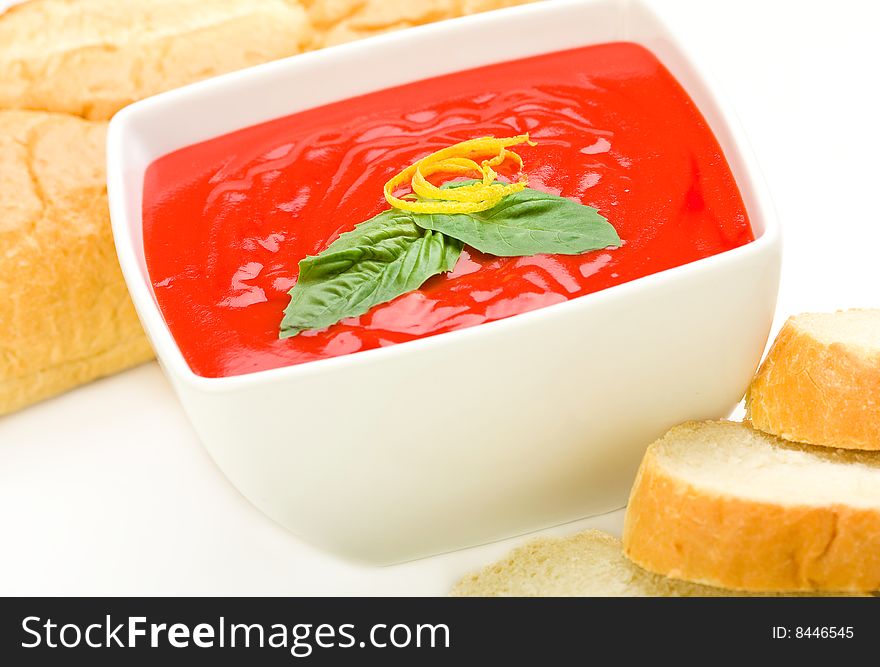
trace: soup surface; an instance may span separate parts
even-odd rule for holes
[[[650,51],[632,43],[609,43],[514,61],[425,80],[305,111],[178,150],[152,163],[144,182],[144,245],[149,273],[162,314],[192,371],[205,377],[229,376],[348,354],[485,323],[564,301],[738,247],[754,239],[742,198],[718,143],[689,96]],[[527,133],[539,145],[519,147],[531,186],[599,209],[624,241],[622,247],[583,254],[501,258],[481,254],[466,246],[454,272],[430,278],[420,289],[320,331],[307,331],[280,341],[279,327],[302,257],[317,254],[341,234],[388,207],[381,188],[392,175],[432,151],[469,138]]]

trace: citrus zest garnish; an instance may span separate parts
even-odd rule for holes
[[[518,172],[522,170],[523,162],[519,155],[507,147],[521,144],[536,145],[527,134],[506,138],[485,137],[463,141],[435,152],[419,160],[394,176],[384,185],[384,194],[387,201],[393,208],[418,213],[472,213],[487,210],[500,202],[503,197],[524,190],[528,185],[528,179],[524,175],[519,181],[507,184],[496,182],[498,175],[494,169],[509,161],[515,163]],[[428,177],[437,173],[475,177],[478,182],[454,188],[443,189],[429,182]],[[413,193],[421,199],[413,201],[407,194],[402,198],[395,196],[394,192],[405,184],[409,185]]]

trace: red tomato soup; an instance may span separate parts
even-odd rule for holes
[[[145,253],[152,284],[165,320],[193,372],[205,377],[230,376],[358,352],[486,323],[555,304],[735,248],[754,240],[745,207],[724,155],[698,109],[672,76],[649,51],[632,43],[609,43],[490,66],[405,85],[302,112],[181,149],[154,162],[145,174],[143,211]],[[422,288],[327,328],[279,340],[279,327],[300,259],[320,252],[339,235],[387,208],[382,185],[394,174],[430,152],[463,140],[487,135],[506,136],[528,132],[539,145],[518,147],[532,188],[567,197],[599,209],[620,234],[623,247],[571,256],[553,255],[497,259],[466,247],[454,271],[429,279]]]

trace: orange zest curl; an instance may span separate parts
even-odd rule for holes
[[[500,202],[503,197],[524,190],[528,185],[528,179],[524,176],[517,182],[505,184],[496,181],[498,174],[494,169],[511,160],[520,171],[523,166],[522,158],[508,147],[522,144],[535,145],[526,134],[505,138],[485,137],[467,140],[439,150],[417,161],[390,179],[384,186],[384,194],[387,201],[394,208],[417,213],[438,214],[473,213],[490,209]],[[438,173],[475,177],[478,182],[454,188],[443,189],[429,182],[427,177]],[[418,199],[400,198],[393,193],[407,183]]]

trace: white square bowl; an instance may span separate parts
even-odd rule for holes
[[[686,419],[725,417],[740,399],[762,355],[774,313],[780,266],[780,233],[757,168],[737,123],[695,60],[651,12],[638,2],[557,0],[430,25],[263,65],[169,92],[127,107],[111,121],[108,142],[108,184],[113,227],[120,262],[136,308],[158,357],[211,456],[238,489],[273,519],[306,539],[341,554],[375,563],[395,562],[493,540],[624,506],[643,448],[669,427]],[[689,92],[719,140],[745,201],[757,240],[748,245],[579,298],[500,321],[380,349],[234,377],[205,378],[191,372],[159,311],[145,264],[142,231],[142,189],[147,165],[171,151],[252,125],[353,96],[438,75],[570,48],[623,39],[649,47]],[[474,380],[462,382],[463,367]]]

